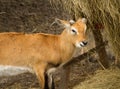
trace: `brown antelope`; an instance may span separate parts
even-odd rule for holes
[[[0,65],[3,66],[9,66],[6,68],[13,67],[29,68],[31,69],[35,72],[39,80],[42,89],[45,89],[45,74],[48,70],[48,74],[55,69],[49,69],[55,67],[58,65],[62,65],[70,60],[76,48],[80,48],[85,46],[87,44],[85,36],[86,26],[86,19],[84,18],[81,19],[78,19],[76,22],[72,21],[66,21],[57,19],[56,22],[62,24],[65,28],[63,32],[59,35],[45,34],[44,33],[28,34],[21,33],[11,32],[0,33]]]

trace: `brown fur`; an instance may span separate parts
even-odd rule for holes
[[[56,65],[59,64],[64,63],[71,59],[71,58],[73,54],[75,49],[75,45],[74,45],[76,40],[83,41],[85,40],[85,36],[84,32],[85,24],[81,21],[78,20],[73,26],[76,27],[76,28],[80,34],[75,36],[68,34],[66,29],[61,33],[63,34],[57,35],[45,34],[41,33],[33,34],[27,34],[11,32],[5,33],[0,33],[0,65],[9,65],[16,66],[29,67],[33,69],[38,77],[39,80],[41,85],[42,89],[44,89],[44,81],[45,83],[44,77],[44,73],[50,64]],[[64,24],[68,23],[66,22],[67,23],[62,23]]]

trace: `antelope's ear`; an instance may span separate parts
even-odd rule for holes
[[[79,23],[79,21],[85,23],[87,23],[87,19],[85,18],[79,18],[78,21]]]
[[[87,19],[86,18],[82,18],[82,20],[80,20],[84,23],[87,23]]]
[[[55,21],[59,26],[62,26],[66,28],[70,28],[70,23],[68,21],[62,20],[56,18]]]
[[[72,25],[76,22],[73,20],[71,20],[69,21],[70,25]]]

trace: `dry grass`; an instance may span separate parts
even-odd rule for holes
[[[113,50],[116,57],[116,58],[120,60],[120,0],[65,0],[67,1],[63,0],[50,0],[52,5],[53,5],[54,8],[57,8],[62,7],[76,18],[76,19],[80,17],[80,16],[84,17],[83,16],[87,18],[88,20],[89,27],[92,29],[97,28],[97,29],[101,28],[105,30],[106,34],[105,37],[106,35],[108,39],[112,49]]]
[[[89,89],[87,88],[92,89],[120,89],[120,69],[116,68],[110,68],[112,69],[105,70],[101,70],[97,71],[95,75],[89,79],[81,83],[73,88],[74,89]]]

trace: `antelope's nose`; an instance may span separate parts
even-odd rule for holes
[[[85,45],[87,45],[88,42],[86,41],[81,42]]]
[[[86,46],[88,42],[87,41],[83,41],[79,44],[83,47]]]

